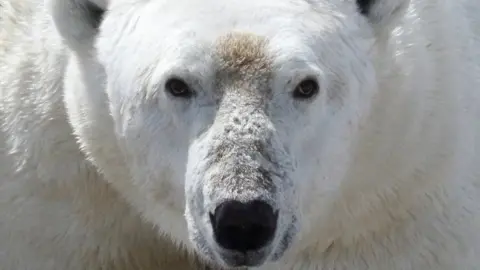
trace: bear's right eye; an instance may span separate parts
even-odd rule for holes
[[[175,97],[188,98],[193,97],[194,93],[191,89],[187,84],[187,83],[180,79],[174,78],[172,78],[167,81],[165,85],[166,90],[173,96]]]

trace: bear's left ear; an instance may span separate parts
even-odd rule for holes
[[[46,3],[57,30],[72,50],[79,52],[90,52],[94,45],[94,41],[97,36],[99,27],[110,0],[45,0]]]
[[[359,12],[366,17],[371,24],[377,29],[383,29],[392,27],[402,15],[404,15],[405,11],[409,5],[410,0],[355,0],[358,8]]]

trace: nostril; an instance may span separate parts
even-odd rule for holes
[[[267,245],[273,238],[276,228],[278,215],[269,204],[258,200],[246,203],[232,200],[223,203],[216,208],[214,213],[210,215],[210,219],[213,229],[215,239],[220,246],[224,248],[241,252],[245,252],[251,250],[257,250]]]

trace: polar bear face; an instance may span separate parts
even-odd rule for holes
[[[174,1],[113,1],[101,24],[95,41],[97,53],[94,62],[102,67],[104,82],[94,86],[107,95],[105,102],[111,116],[112,130],[102,132],[111,135],[119,150],[89,152],[91,140],[79,136],[89,157],[95,161],[122,159],[128,173],[128,185],[118,185],[121,193],[138,207],[143,215],[176,240],[191,242],[199,254],[226,267],[255,266],[281,258],[286,250],[314,227],[321,226],[321,220],[330,218],[327,207],[338,198],[343,175],[348,165],[350,148],[362,118],[368,114],[369,101],[376,88],[376,74],[373,67],[372,45],[375,38],[375,25],[367,22],[363,14],[376,5],[381,11],[385,5],[368,3],[361,10],[355,1],[304,1],[248,0],[242,1],[178,0]],[[89,111],[88,119],[96,119],[104,107]],[[93,134],[109,127],[106,123],[103,127],[89,129]],[[105,172],[126,169],[102,167]],[[86,123],[76,124],[72,115],[74,130]],[[79,55],[82,47],[73,45]],[[92,66],[84,65],[85,73]]]

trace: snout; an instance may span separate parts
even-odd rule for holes
[[[276,231],[278,215],[278,211],[274,211],[272,207],[267,203],[262,201],[257,200],[245,203],[239,201],[232,200],[221,203],[216,209],[214,213],[209,215],[215,238],[219,246],[227,250],[243,253],[259,250],[271,243]]]
[[[190,238],[195,245],[197,250],[207,258],[224,267],[257,267],[281,257],[291,242],[296,226],[294,190],[295,186],[290,175],[293,170],[291,158],[276,133],[273,125],[266,114],[256,106],[245,104],[240,100],[242,110],[236,111],[220,109],[215,122],[206,134],[191,146],[190,153],[196,153],[190,158],[186,176],[190,185],[187,189],[188,202],[187,207],[187,216]],[[227,95],[221,102],[232,102]]]

